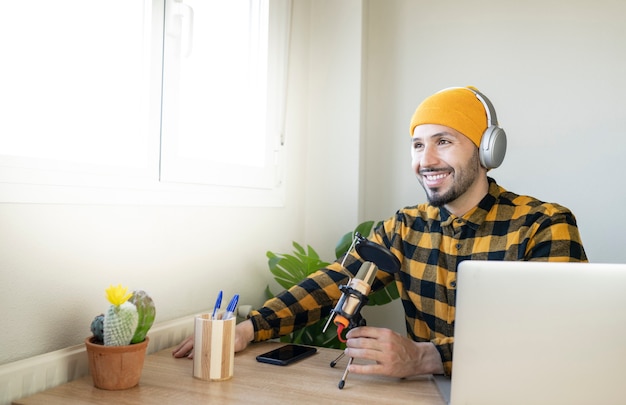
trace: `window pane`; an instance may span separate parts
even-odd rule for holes
[[[149,60],[146,43],[150,24],[144,26],[145,16],[151,2],[142,0],[115,0],[101,1],[65,0],[61,2],[45,0],[3,2],[0,18],[0,54],[4,55],[0,68],[0,108],[3,118],[0,122],[0,155],[43,159],[92,165],[105,165],[121,167],[142,168],[148,164],[147,148],[148,116],[147,95]]]
[[[241,1],[213,1],[188,1],[196,16],[196,23],[193,27],[193,39],[185,43],[180,63],[179,138],[179,154],[184,157],[201,158],[224,163],[248,164],[260,167],[264,166],[265,156],[259,151],[264,149],[266,82],[267,26],[258,11],[259,2]]]
[[[166,36],[164,58],[164,89],[161,178],[166,181],[243,186],[273,186],[275,181],[274,152],[277,134],[268,132],[268,34],[269,0],[185,0],[181,1],[167,1],[166,14]]]
[[[284,86],[286,61],[286,29],[289,18],[290,0],[163,0],[63,0],[25,0],[4,3],[0,17],[1,53],[0,76],[0,201],[25,202],[74,202],[117,203],[152,202],[206,204],[281,204],[284,189],[279,185],[280,131]],[[268,30],[269,5],[281,11]],[[202,183],[208,186],[191,186],[176,183]]]

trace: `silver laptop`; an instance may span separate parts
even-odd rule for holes
[[[454,351],[450,399],[450,405],[469,404],[487,405],[492,404],[552,404],[626,404],[626,264],[555,263],[537,262],[463,261],[458,269]]]

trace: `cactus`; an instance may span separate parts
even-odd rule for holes
[[[104,340],[104,328],[103,324],[104,320],[104,313],[96,316],[93,320],[91,324],[91,331],[94,337],[94,343],[103,344]]]
[[[143,290],[134,291],[129,301],[135,305],[138,313],[138,325],[131,340],[131,344],[138,343],[144,341],[147,333],[154,321],[156,312],[154,303],[151,297]]]
[[[134,304],[128,301],[132,294],[127,293],[127,289],[119,285],[116,287],[110,286],[106,291],[107,298],[111,304],[104,318],[104,342],[105,346],[120,346],[130,344],[138,323],[138,315],[137,310]]]
[[[154,303],[151,297],[143,290],[137,290],[132,293],[128,293],[128,288],[120,286],[110,286],[105,291],[107,300],[112,304],[106,313],[96,316],[92,322],[91,329],[94,337],[93,342],[103,344],[107,346],[120,346],[143,342],[154,321],[156,312]]]
[[[138,319],[137,311],[134,305],[128,301],[118,306],[112,305],[105,315],[104,324],[104,342],[106,346],[120,346],[129,344],[135,331]]]

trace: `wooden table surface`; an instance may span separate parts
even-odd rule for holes
[[[260,363],[254,357],[283,344],[274,342],[252,344],[244,351],[236,354],[235,360],[234,377],[228,381],[211,382],[195,379],[192,375],[192,360],[172,358],[170,348],[147,356],[139,386],[121,391],[106,391],[94,387],[90,375],[31,396],[15,401],[14,404],[32,405],[39,404],[51,405],[60,404],[112,404],[116,405],[155,404],[271,404],[326,403],[361,404],[378,403],[438,405],[445,404],[432,377],[426,376],[404,379],[349,374],[344,388],[340,390],[338,386],[346,366],[347,358],[340,360],[334,369],[329,364],[342,352],[334,349],[318,348],[318,353],[299,362],[286,366],[278,366]]]

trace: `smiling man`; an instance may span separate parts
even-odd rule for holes
[[[456,130],[440,125],[424,124],[416,127],[412,141],[412,166],[427,195],[429,203],[433,206],[438,207],[444,206],[453,213],[460,215],[472,208],[487,192],[488,184],[485,168],[480,165],[478,149],[471,140]]]
[[[503,161],[506,145],[506,136],[503,130],[497,126],[495,111],[489,100],[474,87],[446,89],[435,94],[420,104],[412,118],[410,129],[412,136],[412,166],[427,195],[430,205],[437,207],[445,206],[450,212],[460,216],[475,206],[488,192],[487,170],[498,166]],[[498,138],[497,142],[503,143],[503,147],[497,150],[493,147],[491,153],[502,154],[497,159],[497,164],[487,165],[481,161],[481,146],[489,148],[484,135]],[[496,133],[488,128],[496,128]]]
[[[410,127],[412,167],[428,198],[428,203],[402,208],[373,231],[370,240],[389,249],[401,263],[401,270],[393,275],[379,271],[371,289],[376,290],[392,282],[397,284],[404,310],[407,329],[406,336],[387,329],[371,326],[356,327],[347,333],[347,355],[356,361],[348,367],[350,372],[402,377],[424,374],[451,373],[454,335],[457,265],[465,260],[508,260],[587,261],[574,215],[565,207],[507,191],[486,174],[501,164],[506,150],[506,134],[497,124],[496,114],[490,101],[475,88],[449,88],[430,96],[419,105],[412,118]],[[252,341],[260,341],[284,335],[327,316],[341,297],[339,285],[348,283],[347,271],[355,275],[363,261],[355,252],[350,252],[343,263],[343,258],[313,274],[299,284],[269,300],[236,328],[236,350],[242,350]],[[175,357],[187,356],[193,345],[192,339],[187,339],[174,352]],[[491,335],[484,339],[497,339]]]

